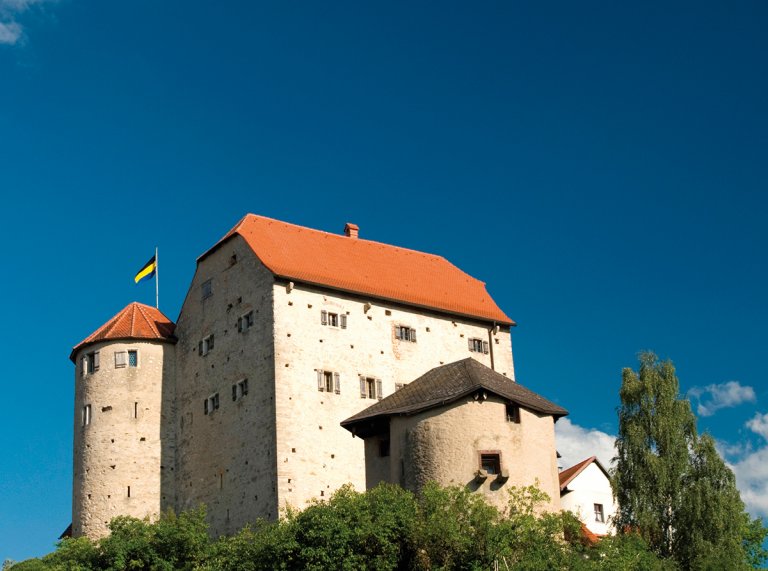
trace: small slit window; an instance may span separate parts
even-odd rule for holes
[[[135,350],[130,350],[127,352],[128,356],[128,366],[132,368],[136,368],[138,365],[138,352]]]

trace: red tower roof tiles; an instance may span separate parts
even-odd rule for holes
[[[198,258],[199,262],[236,234],[242,237],[265,266],[274,274],[279,277],[400,302],[509,325],[516,325],[496,304],[485,289],[485,284],[460,270],[443,257],[358,238],[355,230],[354,236],[336,235],[248,213],[219,243]]]
[[[127,306],[89,336],[74,347],[69,357],[74,361],[76,353],[86,345],[102,341],[124,339],[142,339],[159,340],[175,342],[176,340],[173,334],[175,324],[156,308],[135,302]]]

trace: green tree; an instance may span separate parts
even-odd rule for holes
[[[680,397],[678,380],[671,361],[660,361],[654,353],[641,353],[639,370],[624,369],[620,393],[619,422],[616,464],[613,475],[614,490],[618,504],[615,522],[620,533],[639,533],[653,552],[665,558],[672,558],[684,569],[747,568],[760,561],[764,554],[759,546],[766,534],[761,523],[751,520],[745,512],[731,471],[717,453],[711,436],[697,436],[696,420],[688,401]]]

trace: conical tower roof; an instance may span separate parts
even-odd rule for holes
[[[69,358],[74,362],[75,356],[83,347],[100,341],[128,339],[144,339],[165,341],[175,343],[176,339],[173,334],[176,325],[156,308],[136,302],[132,302],[103,325],[73,348]]]

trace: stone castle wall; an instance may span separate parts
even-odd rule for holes
[[[259,517],[274,518],[277,514],[275,483],[274,362],[272,294],[273,277],[238,235],[200,262],[181,311],[176,330],[178,366],[177,399],[179,409],[177,463],[177,509],[184,510],[205,503],[212,532],[217,534],[233,532]],[[199,355],[199,343],[210,334],[214,336],[213,348],[205,355]],[[237,322],[252,311],[253,325],[242,333]],[[218,408],[205,413],[205,401],[218,393]],[[210,280],[211,295],[203,298],[204,283]],[[247,379],[247,395],[241,394],[241,382]],[[232,386],[238,391],[233,401]]]
[[[172,468],[174,463],[173,416],[174,345],[162,342],[134,341],[113,341],[86,346],[76,355],[73,496],[73,535],[96,538],[108,534],[107,523],[116,515],[130,515],[135,517],[156,516],[174,497]],[[99,370],[83,374],[83,355],[99,352]],[[137,351],[137,366],[116,366],[115,353],[124,353],[127,360],[127,351]]]
[[[377,399],[361,398],[360,376],[381,380],[382,397],[393,394],[397,383],[408,383],[435,367],[471,356],[490,367],[491,353],[471,352],[468,347],[469,337],[488,341],[490,329],[495,370],[514,378],[509,328],[501,328],[496,332],[487,324],[396,304],[304,285],[284,282],[274,286],[275,338],[275,391],[277,438],[277,489],[280,508],[290,505],[303,509],[311,499],[327,497],[343,484],[351,483],[359,490],[366,490],[364,442],[340,426],[340,422],[375,403]],[[318,388],[318,370],[338,374],[339,393]],[[395,326],[404,326],[415,331],[415,342],[397,339]],[[337,325],[330,325],[330,314],[338,316]],[[322,312],[326,312],[327,325],[322,324]],[[347,325],[342,328],[341,315]]]

